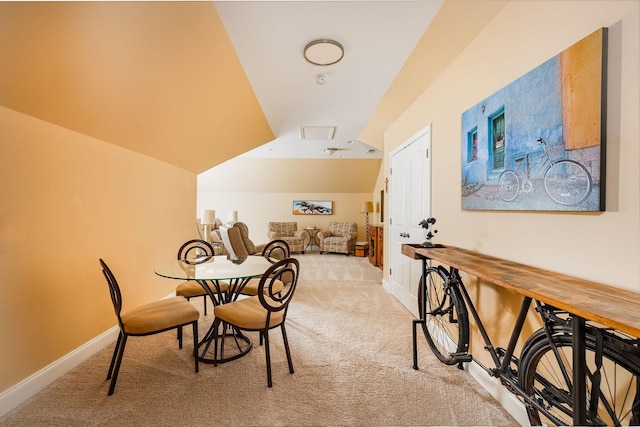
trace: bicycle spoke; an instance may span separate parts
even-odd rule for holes
[[[561,204],[568,205],[576,204],[582,202],[590,194],[591,188],[591,178],[589,173],[584,166],[571,160],[561,160],[549,166],[544,174],[544,181],[545,189],[550,198]]]
[[[502,200],[507,201],[511,201],[515,199],[519,191],[520,181],[515,171],[509,170],[505,170],[500,176],[498,180],[498,193]]]
[[[618,351],[606,345],[599,346],[591,333],[586,342],[587,352],[587,425],[632,425],[638,423],[634,416],[639,410],[638,383],[637,378],[639,366],[631,362]],[[548,340],[539,340],[530,347],[522,350],[527,352],[522,361],[521,384],[526,393],[532,397],[547,410],[546,414],[534,408],[527,408],[532,426],[550,422],[568,425],[572,424],[573,408],[572,386],[565,380],[564,369],[571,379],[573,372],[572,365],[573,357],[571,335],[565,334],[552,337],[558,352],[553,351],[552,346]]]

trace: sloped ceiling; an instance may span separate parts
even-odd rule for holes
[[[212,2],[0,2],[0,105],[58,125],[150,156],[193,172],[199,173],[273,139],[272,133]]]
[[[192,172],[199,174],[273,140],[274,135],[256,98],[214,4],[207,2],[0,2],[0,105],[55,124],[152,157]],[[469,43],[508,1],[502,0],[463,1],[447,0],[370,118],[360,137],[382,148],[384,132]],[[325,167],[314,163],[302,163],[293,159],[286,165],[279,165],[284,170],[293,170],[303,164],[315,173],[296,174],[297,180],[286,178],[272,186],[285,188],[293,184],[306,189],[304,181],[319,183]],[[365,191],[375,186],[380,160],[362,160],[354,163],[337,162],[346,172],[367,171]],[[344,191],[344,179],[316,191]]]

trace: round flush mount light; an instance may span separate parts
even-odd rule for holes
[[[304,47],[304,58],[309,62],[315,65],[325,66],[334,64],[340,61],[344,55],[344,50],[342,45],[336,41],[328,39],[321,39],[310,42]]]

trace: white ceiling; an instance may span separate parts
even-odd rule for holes
[[[442,4],[440,0],[414,1],[216,1],[216,6],[265,115],[277,139],[242,155],[247,157],[280,158],[383,158],[381,147],[373,147],[365,141],[347,142],[356,140],[384,94],[423,34]],[[303,48],[311,41],[326,38],[336,40],[344,47],[344,58],[339,63],[328,66],[319,66],[308,63],[303,56]],[[301,140],[300,126],[336,126],[333,140]],[[328,76],[324,85],[316,84],[317,74]],[[323,150],[328,147],[338,148],[331,156]]]

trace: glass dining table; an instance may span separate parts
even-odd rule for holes
[[[215,305],[225,304],[237,300],[242,294],[242,289],[251,278],[260,276],[272,265],[264,256],[249,256],[243,259],[234,260],[225,255],[220,255],[193,259],[176,260],[159,265],[155,268],[155,273],[162,277],[179,280],[194,280],[202,286]],[[251,350],[252,344],[250,339],[239,330],[225,325],[220,326],[225,329],[221,332],[223,339],[219,340],[217,353],[211,346],[214,342],[215,332],[212,325],[199,343],[197,356],[201,362],[218,364],[234,360],[245,355]],[[217,354],[215,359],[212,353]]]

